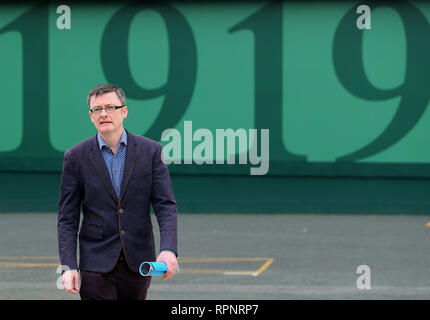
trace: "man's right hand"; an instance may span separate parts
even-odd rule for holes
[[[79,278],[78,271],[76,270],[69,270],[65,272],[64,272],[62,276],[62,283],[67,293],[77,294],[79,291]]]

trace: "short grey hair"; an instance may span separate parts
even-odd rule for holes
[[[122,105],[126,105],[126,98],[123,90],[117,86],[112,84],[100,84],[92,89],[89,93],[87,97],[87,103],[90,108],[90,103],[91,97],[96,96],[102,95],[106,93],[112,92],[116,92],[117,95]]]

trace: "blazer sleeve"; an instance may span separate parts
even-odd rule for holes
[[[58,245],[61,264],[68,267],[70,269],[78,269],[76,253],[77,253],[77,236],[79,227],[81,203],[81,196],[79,180],[73,163],[67,151],[64,156],[58,207],[57,234],[58,240]]]
[[[172,251],[178,256],[177,245],[177,207],[167,165],[162,161],[162,145],[157,143],[156,150],[153,155],[151,202],[160,230],[160,251],[167,250]]]

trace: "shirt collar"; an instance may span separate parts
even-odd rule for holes
[[[97,138],[100,150],[102,150],[105,145],[106,148],[110,148],[109,147],[103,139],[99,133],[97,133]],[[127,145],[127,135],[125,130],[124,127],[122,133],[121,138],[119,144],[120,145],[122,144]]]

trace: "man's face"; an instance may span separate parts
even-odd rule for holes
[[[89,113],[91,120],[100,134],[110,134],[118,131],[122,131],[123,125],[123,120],[127,117],[128,111],[126,106],[116,110],[111,113],[107,113],[105,109],[99,114],[94,114],[90,112]],[[99,108],[104,108],[110,106],[120,106],[122,105],[116,93],[117,92],[110,92],[97,96],[92,96],[90,100],[90,109]]]

